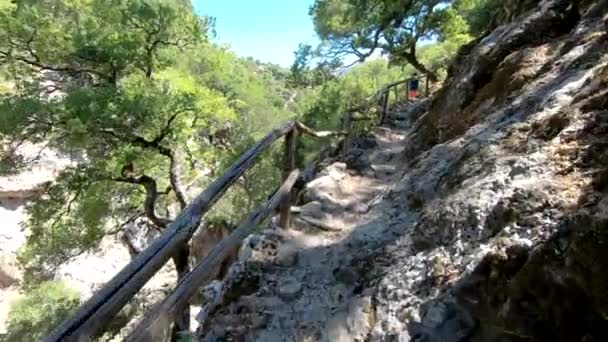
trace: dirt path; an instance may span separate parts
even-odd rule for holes
[[[294,224],[290,230],[267,230],[258,236],[251,237],[246,243],[250,247],[241,252],[248,261],[229,278],[238,279],[226,283],[223,290],[218,290],[219,284],[211,284],[206,291],[224,292],[223,300],[212,317],[204,323],[205,336],[202,341],[228,340],[265,341],[363,341],[375,324],[371,293],[365,293],[364,288],[378,276],[373,273],[371,262],[382,248],[387,235],[387,211],[382,200],[399,178],[397,172],[403,150],[404,130],[395,127],[395,120],[390,127],[378,127],[366,138],[356,140],[353,150],[343,161],[337,161],[322,170],[307,186],[303,207],[295,208]],[[200,317],[205,321],[206,310]],[[236,295],[238,299],[227,302]]]

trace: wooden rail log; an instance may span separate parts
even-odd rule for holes
[[[127,265],[90,299],[72,316],[55,329],[44,341],[88,341],[101,332],[124,306],[169,259],[178,247],[188,242],[194,232],[198,227],[202,217],[221,197],[230,186],[246,171],[253,166],[255,162],[262,153],[277,140],[288,133],[294,131],[295,122],[288,122],[270,133],[244,154],[219,178],[215,180],[212,184],[192,201],[151,245]]]
[[[396,86],[394,87],[395,103],[398,103],[399,101],[399,91],[398,86]]]
[[[162,336],[163,332],[167,331],[177,314],[188,304],[189,300],[202,285],[212,277],[215,266],[223,261],[227,256],[238,248],[243,240],[253,232],[255,228],[267,218],[273,210],[287,199],[299,175],[299,170],[293,170],[276,193],[261,207],[249,215],[232,234],[222,241],[179,283],[174,291],[152,310],[148,313],[136,328],[125,340],[134,342],[145,341],[156,341],[156,336]]]
[[[316,131],[306,126],[302,123],[300,122],[296,122],[296,125],[298,129],[298,132],[307,134],[314,137],[321,138],[336,136],[343,136],[347,134],[347,132],[343,131]]]
[[[383,90],[385,89],[389,89],[396,86],[406,83],[410,81],[409,77],[408,79],[401,80],[390,83],[386,85],[385,86]]]

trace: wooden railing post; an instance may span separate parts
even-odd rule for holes
[[[283,181],[286,181],[289,176],[296,167],[296,150],[298,131],[297,126],[296,126],[285,136],[284,151],[284,158]],[[291,218],[292,192],[282,201],[280,209],[280,213],[279,226],[285,229],[289,229],[291,222]]]
[[[352,112],[349,111],[344,114],[342,124],[342,131],[346,134],[344,138],[343,145],[343,155],[345,155],[349,152],[352,136],[351,128],[352,122]]]
[[[429,96],[430,86],[430,81],[428,76],[426,76],[426,83],[425,88],[426,88],[425,92],[425,96],[427,97]]]
[[[190,271],[189,261],[190,251],[187,241],[185,241],[178,248],[173,258],[177,273],[177,282],[179,283]],[[180,332],[189,332],[191,323],[190,320],[190,306],[181,308],[180,312],[175,316],[171,334],[172,338],[177,337]]]

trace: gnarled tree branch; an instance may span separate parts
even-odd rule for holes
[[[24,54],[18,55],[12,55],[11,50],[7,51],[0,51],[0,57],[7,59],[12,58],[17,61],[39,69],[40,70],[59,72],[75,75],[87,73],[103,79],[112,84],[116,84],[117,81],[115,69],[109,75],[98,70],[78,66],[58,65],[44,63],[38,54],[33,49],[32,44],[36,38],[37,34],[35,29],[31,36],[24,43],[18,43],[9,38],[10,49],[16,49],[24,52]]]
[[[147,217],[156,225],[160,227],[166,227],[170,222],[168,218],[161,217],[157,214],[155,206],[159,194],[156,180],[146,175],[131,175],[125,174],[120,177],[111,178],[111,180],[124,183],[142,185],[146,191],[146,198],[144,202],[144,210]]]
[[[128,137],[122,136],[113,130],[109,129],[102,130],[102,132],[109,134],[118,139],[129,143],[133,145],[148,149],[153,149],[162,155],[166,156],[170,162],[169,175],[171,186],[182,209],[186,207],[188,202],[187,194],[184,186],[181,180],[181,168],[180,164],[181,160],[181,156],[177,150],[169,148],[160,143],[171,133],[171,125],[179,115],[187,110],[186,110],[178,111],[170,117],[158,136],[151,140],[148,140],[143,137],[135,135]]]
[[[187,205],[188,201],[186,192],[185,187],[181,180],[181,170],[180,161],[181,159],[179,153],[173,148],[170,155],[170,182],[175,194],[181,209],[184,209]]]

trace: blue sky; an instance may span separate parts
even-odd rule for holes
[[[299,43],[306,42],[316,47],[318,41],[315,36],[313,24],[308,12],[309,7],[313,4],[314,0],[192,0],[197,12],[216,17],[216,29],[219,42],[229,44],[236,53],[244,57],[251,56],[264,62],[276,63],[286,67],[290,66],[293,61],[293,53],[297,48]]]

